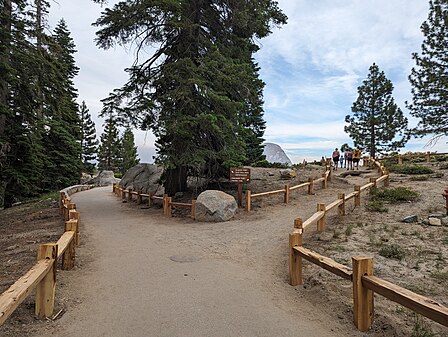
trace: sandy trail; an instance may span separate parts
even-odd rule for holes
[[[301,292],[301,288],[287,285],[287,258],[288,234],[291,230],[294,217],[298,214],[308,216],[315,211],[317,197],[304,194],[293,196],[290,205],[277,204],[273,207],[248,215],[241,211],[236,220],[225,223],[200,223],[184,218],[165,219],[159,209],[142,209],[134,204],[123,204],[111,192],[111,186],[78,193],[72,197],[81,215],[82,245],[77,251],[80,267],[61,276],[65,295],[75,302],[45,336],[136,336],[190,336],[194,337],[233,336],[320,336],[361,336],[350,323],[340,321],[336,313],[325,313],[325,303],[310,303]],[[320,201],[333,201],[338,189],[316,190]]]

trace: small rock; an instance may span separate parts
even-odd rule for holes
[[[441,220],[440,218],[436,218],[430,217],[429,219],[428,217],[429,225],[434,226],[440,226],[442,225]]]
[[[292,169],[284,169],[280,170],[281,179],[291,179],[296,177],[297,175],[296,171],[295,171]]]
[[[408,216],[402,219],[401,222],[408,223],[415,223],[419,220],[418,219],[417,215],[411,215],[409,216]]]
[[[273,176],[276,175],[272,172],[268,172],[268,176]]]
[[[422,222],[423,225],[429,225],[429,220],[427,219],[423,219]]]
[[[434,213],[428,216],[428,218],[439,218],[439,219],[444,217],[444,214],[440,212],[436,212],[438,213]]]
[[[448,216],[441,218],[441,221],[442,225],[447,226],[448,224]]]

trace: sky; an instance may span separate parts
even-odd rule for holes
[[[411,55],[415,52],[420,53],[423,36],[420,27],[428,15],[428,0],[278,0],[279,6],[288,17],[288,23],[280,28],[274,28],[271,35],[257,42],[261,48],[254,57],[261,68],[260,76],[266,84],[264,92],[266,129],[264,138],[268,142],[279,144],[294,163],[319,159],[323,156],[330,156],[333,149],[345,143],[354,145],[344,130],[345,116],[351,113],[351,106],[358,96],[357,89],[368,74],[369,67],[375,62],[394,84],[393,98],[409,119],[410,126],[415,126],[417,121],[410,116],[405,106],[405,101],[411,101],[411,89],[408,79],[411,69],[415,64]],[[133,63],[134,49],[117,46],[107,51],[97,48],[94,41],[97,27],[90,26],[105,8],[119,1],[111,0],[103,7],[90,0],[59,0],[52,3],[49,16],[49,29],[53,29],[59,19],[64,17],[78,50],[75,56],[80,72],[74,81],[79,93],[79,102],[85,101],[96,124],[98,136],[102,133],[102,120],[97,117],[102,107],[100,100],[106,97],[113,89],[121,87],[128,79],[124,69]],[[141,162],[152,162],[155,154],[154,137],[151,133],[135,130],[136,142]],[[427,147],[428,138],[411,140],[400,152],[417,151],[432,151],[447,152],[448,148],[445,138],[432,147]]]

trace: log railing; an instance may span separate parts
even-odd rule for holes
[[[448,155],[448,153],[440,153],[434,152],[432,153],[428,151],[429,152],[423,153],[415,153],[403,154],[399,154],[392,156],[388,156],[382,157],[377,160],[381,161],[386,160],[397,161],[397,165],[402,165],[404,159],[423,158],[424,158],[427,163],[431,162],[431,159],[436,156],[441,155],[445,156]]]
[[[305,259],[338,276],[352,282],[353,286],[353,310],[355,326],[361,331],[367,331],[373,323],[374,309],[373,292],[381,295],[412,310],[417,313],[448,327],[448,308],[435,301],[420,295],[380,278],[373,276],[373,257],[352,257],[352,268],[342,265],[331,259],[303,247],[303,232],[306,227],[316,223],[318,232],[324,230],[327,212],[337,207],[339,215],[345,215],[345,202],[354,197],[355,207],[360,206],[360,198],[361,192],[377,186],[378,183],[383,182],[385,186],[389,186],[389,174],[379,161],[370,160],[370,163],[376,166],[381,176],[377,178],[371,178],[369,183],[362,186],[355,186],[355,191],[347,195],[340,193],[338,199],[328,205],[318,203],[317,212],[305,221],[299,218],[295,219],[293,232],[289,236],[289,268],[290,284],[294,286],[303,284],[302,260]]]
[[[15,310],[30,294],[34,288],[36,290],[35,313],[38,317],[43,318],[49,317],[53,315],[56,283],[56,264],[59,259],[62,259],[62,270],[69,270],[73,268],[75,263],[75,247],[79,245],[79,214],[76,209],[76,205],[71,203],[70,194],[83,190],[93,188],[89,185],[76,185],[60,191],[60,207],[65,223],[65,232],[56,243],[42,244],[38,246],[37,259],[37,263],[24,275],[0,295],[0,325],[2,325]]]
[[[144,200],[143,199],[147,199],[148,205],[151,206],[157,201],[161,201],[163,208],[163,214],[167,217],[171,217],[173,208],[183,208],[190,209],[191,213],[191,218],[195,220],[196,212],[196,200],[192,199],[191,203],[176,202],[172,201],[172,197],[169,197],[166,193],[162,196],[157,196],[153,193],[145,194],[140,191],[134,191],[131,189],[125,189],[117,184],[113,184],[113,193],[120,197],[124,200],[131,202],[135,199],[137,204],[142,204]]]
[[[298,189],[307,187],[308,194],[314,194],[314,188],[316,184],[321,183],[322,189],[326,189],[331,178],[331,170],[329,166],[326,166],[326,170],[322,177],[317,179],[309,178],[308,181],[294,186],[284,185],[284,188],[272,191],[257,193],[252,194],[251,190],[246,190],[246,203],[245,208],[247,212],[251,211],[252,207],[252,199],[259,198],[268,197],[274,195],[283,195],[283,199],[284,203],[289,203],[291,192]]]

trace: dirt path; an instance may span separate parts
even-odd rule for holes
[[[190,336],[195,337],[232,336],[363,336],[352,326],[350,314],[342,319],[339,313],[327,312],[325,303],[310,303],[299,288],[287,285],[287,240],[296,214],[308,216],[315,211],[316,198],[302,193],[293,197],[289,205],[278,204],[259,212],[255,211],[249,215],[241,211],[236,220],[225,223],[198,223],[185,218],[165,219],[159,209],[142,209],[134,204],[121,204],[108,187],[78,193],[72,197],[81,214],[82,246],[77,250],[79,267],[70,272],[60,274],[61,291],[71,305],[61,319],[54,322],[42,336],[147,336]],[[332,201],[341,186],[317,192],[321,201]]]

